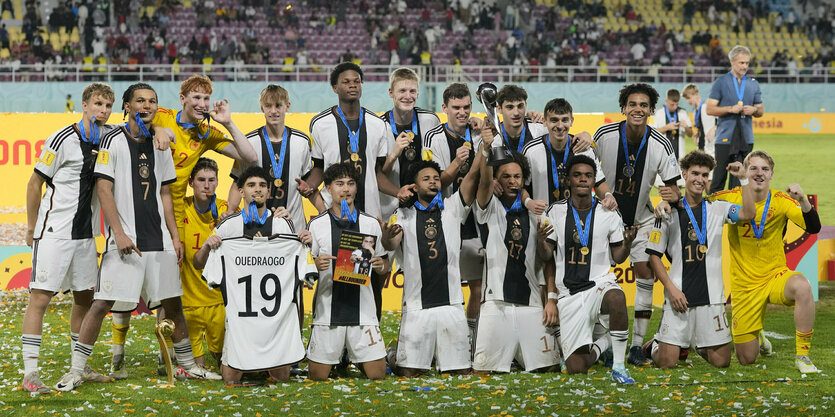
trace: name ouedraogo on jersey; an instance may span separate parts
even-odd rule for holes
[[[316,275],[315,265],[308,263],[309,250],[294,235],[278,235],[272,238],[241,238],[225,239],[219,247],[210,253],[203,275],[210,287],[219,288],[223,295],[226,312],[226,335],[224,341],[224,362],[232,368],[243,371],[252,371],[268,369],[299,362],[303,359],[305,352],[299,328],[296,294],[297,287],[306,275]]]

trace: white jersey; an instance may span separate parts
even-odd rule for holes
[[[556,150],[549,141],[549,135],[545,134],[524,145],[523,152],[529,163],[531,171],[529,182],[532,199],[543,200],[551,204],[570,196],[567,174],[565,170],[567,162],[574,154],[570,147],[574,137],[570,134],[567,140],[568,150],[564,147]],[[606,181],[602,168],[592,148],[590,148],[577,155],[584,155],[593,159],[597,165],[597,170],[595,180],[595,187]]]
[[[294,235],[280,235],[269,240],[265,238],[256,240],[241,238],[225,239],[219,248],[211,251],[202,275],[212,289],[219,287],[224,296],[226,315],[223,359],[225,364],[236,370],[247,371],[263,370],[299,362],[304,358],[305,352],[298,321],[298,309],[295,295],[299,282],[307,275],[316,275],[315,266],[307,262],[309,251]]]
[[[371,285],[358,285],[333,281],[335,260],[326,271],[321,271],[314,296],[313,325],[336,326],[379,325],[376,313],[376,305]],[[376,236],[375,253],[382,254],[383,259],[387,256],[380,242],[381,230],[376,218],[359,211],[356,223],[335,219],[329,210],[311,219],[308,227],[313,239],[311,254],[314,258],[324,254],[337,256],[342,231],[351,231]]]
[[[486,270],[482,285],[482,302],[493,300],[528,306],[542,307],[539,287],[546,284],[536,257],[537,218],[523,207],[518,211],[508,211],[499,199],[492,196],[486,208],[481,208],[477,201],[474,205],[475,220],[480,224],[486,224],[486,229],[482,229],[481,239],[485,241],[486,257],[485,256]]]
[[[173,250],[172,240],[166,224],[160,192],[161,188],[176,181],[176,175],[171,152],[167,150],[162,151],[155,148],[152,138],[147,138],[142,142],[137,141],[123,126],[103,137],[96,162],[94,177],[113,181],[113,192],[120,223],[125,233],[135,244],[140,251],[168,251]],[[116,244],[110,225],[107,223],[107,250],[116,250]]]
[[[270,185],[271,191],[267,203],[267,207],[273,210],[278,207],[284,207],[288,210],[295,229],[300,230],[304,229],[306,223],[302,198],[298,191],[298,185],[296,179],[305,179],[313,168],[310,155],[311,145],[310,138],[299,130],[286,127],[288,139],[285,149],[284,164],[280,163],[282,143],[271,143],[277,169],[281,169],[280,176],[276,177],[264,135],[264,126],[247,134],[247,139],[256,151],[257,157],[255,165],[265,168],[271,174]],[[242,165],[237,159],[229,175],[236,181],[249,165]],[[276,185],[276,179],[280,180],[281,186]],[[269,138],[274,139],[282,140],[280,138]]]
[[[402,240],[395,252],[395,258],[404,271],[403,302],[403,311],[450,305],[463,305],[463,297],[459,265],[459,258],[461,243],[461,225],[471,211],[461,199],[460,193],[456,193],[444,200],[444,206],[442,210],[433,209],[428,211],[420,210],[413,206],[398,209],[393,216],[394,222],[402,227]]]
[[[46,139],[43,149],[35,165],[34,171],[43,178],[47,186],[41,202],[34,232],[34,239],[48,238],[67,239],[87,239],[100,235],[99,203],[94,189],[95,181],[93,177],[95,161],[99,146],[83,141],[77,125],[73,124],[59,130]],[[105,125],[98,128],[102,137],[117,127],[111,125]]]
[[[555,280],[560,297],[576,294],[595,287],[596,283],[609,273],[611,264],[610,246],[622,245],[623,239],[623,223],[617,211],[610,211],[596,199],[591,216],[587,245],[589,253],[584,255],[576,220],[569,200],[562,200],[550,206],[545,216],[554,228],[552,232],[546,239],[554,245],[556,270]],[[586,226],[586,220],[589,210],[578,210],[581,228]]]
[[[670,114],[673,119],[667,118],[666,107],[662,106],[654,113],[654,122],[652,126],[657,129],[662,127],[671,122],[681,122],[679,130],[666,132],[664,134],[670,142],[678,159],[682,158],[685,153],[685,142],[686,138],[685,133],[686,128],[693,126],[685,109],[678,107],[676,111]]]
[[[357,207],[375,217],[382,215],[376,175],[377,158],[385,158],[387,154],[387,136],[391,132],[386,130],[387,126],[383,120],[371,111],[362,107],[364,121],[359,130],[358,149],[359,160],[352,161],[349,133],[337,112],[338,107],[334,106],[318,114],[311,120],[310,129],[310,134],[313,140],[311,155],[315,166],[319,166],[324,170],[336,163],[353,162],[360,175],[355,203]],[[332,199],[324,187],[321,192],[326,205],[330,205]],[[358,120],[348,121],[351,129],[357,129]]]
[[[524,137],[519,137],[515,138],[511,137],[504,138],[503,129],[503,121],[499,127],[499,133],[495,136],[493,144],[494,147],[504,143],[511,152],[522,152],[525,145],[533,141],[536,138],[548,134],[548,130],[543,124],[530,122],[526,117],[524,120]]]
[[[662,257],[666,254],[671,263],[668,275],[676,287],[684,293],[690,307],[712,304],[721,304],[725,303],[722,263],[722,236],[725,223],[734,223],[733,219],[738,217],[741,206],[720,200],[711,202],[705,200],[707,213],[706,254],[699,251],[699,239],[685,208],[674,209],[667,220],[656,219],[646,252]],[[691,209],[698,225],[703,225],[701,205]]]
[[[412,162],[421,160],[423,156],[423,139],[430,130],[440,125],[440,120],[434,112],[415,107],[412,113],[413,117],[417,122],[417,131],[409,146],[403,151],[394,164],[388,178],[397,187],[413,183],[413,179],[407,178],[409,167]],[[398,198],[381,193],[381,199],[383,218],[388,218],[399,205]],[[396,137],[392,127],[392,115],[391,110],[382,115],[382,119],[386,122],[387,134],[386,138],[387,154],[391,153]],[[411,121],[409,125],[396,125],[394,131],[400,132],[412,130]]]
[[[626,225],[636,225],[647,224],[654,218],[653,209],[650,199],[650,192],[657,174],[664,183],[675,182],[682,176],[675,153],[669,140],[651,126],[647,126],[646,143],[637,156],[640,144],[628,144],[629,161],[635,171],[631,178],[627,175],[627,168],[622,139],[622,133],[626,121],[602,125],[595,133],[593,138],[597,155],[613,194],[618,203],[618,208]]]
[[[255,222],[244,223],[242,212],[237,212],[230,215],[219,222],[215,229],[215,233],[223,239],[241,237],[245,236],[252,237],[267,237],[279,234],[286,234],[295,235],[296,231],[291,221],[283,218],[275,218],[270,211],[263,225]]]

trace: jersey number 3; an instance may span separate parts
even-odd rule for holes
[[[274,304],[271,310],[264,307],[260,309],[261,314],[267,317],[274,317],[278,312],[280,307],[281,297],[281,289],[279,280],[276,275],[270,273],[263,276],[260,281],[260,295],[263,300],[268,302],[273,300]],[[238,284],[245,284],[245,310],[237,313],[239,317],[258,317],[258,311],[252,311],[252,276],[248,275],[238,279]],[[272,287],[272,292],[268,291],[270,286]],[[272,281],[272,285],[268,284]]]

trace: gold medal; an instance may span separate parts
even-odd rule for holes
[[[470,142],[466,142],[462,145],[465,147],[469,149],[472,148],[472,144]]]
[[[703,254],[705,254],[706,253],[708,248],[707,247],[706,245],[700,244],[698,247],[699,252]]]
[[[360,158],[358,153],[352,153],[350,157],[351,160],[355,162],[357,162]]]
[[[742,106],[743,105],[743,101],[739,100],[737,104]]]
[[[278,187],[282,187],[283,183],[282,179],[278,178],[277,177],[274,181],[275,186]]]
[[[590,251],[588,247],[586,246],[584,246],[580,248],[580,253],[585,256],[586,255],[588,255]]]
[[[553,194],[555,198],[560,199],[560,191],[558,189],[553,191]]]
[[[413,140],[415,136],[415,133],[410,131],[408,132],[406,132],[406,135],[409,141]]]

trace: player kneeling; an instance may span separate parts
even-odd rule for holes
[[[384,274],[388,268],[383,248],[380,241],[381,231],[378,220],[359,210],[354,205],[360,174],[350,162],[333,164],[324,172],[323,179],[327,190],[333,198],[334,203],[330,209],[311,220],[308,227],[313,239],[311,251],[320,274],[314,297],[313,323],[308,347],[309,375],[310,380],[328,380],[332,366],[339,363],[345,348],[351,361],[359,365],[369,379],[380,379],[385,377],[385,349],[377,315],[374,294],[368,280],[356,279],[360,275],[370,276],[372,267],[375,273]],[[342,280],[335,273],[336,266],[345,267],[350,259],[336,260],[343,242],[362,241],[372,237],[374,253],[384,255],[370,257],[368,267],[363,266]]]
[[[227,385],[239,384],[243,373],[267,370],[272,378],[282,382],[290,378],[290,366],[304,359],[304,348],[299,327],[297,297],[300,281],[313,282],[316,272],[312,264],[307,263],[309,250],[299,239],[308,240],[309,236],[305,230],[297,239],[290,221],[274,216],[265,204],[270,194],[270,176],[264,168],[252,166],[239,176],[237,185],[245,202],[251,202],[240,212],[226,217],[215,229],[216,234],[210,237],[194,256],[195,267],[205,266],[203,275],[210,287],[220,288],[225,295],[226,331],[223,348],[223,378]]]
[[[544,259],[548,298],[544,313],[546,325],[560,324],[560,340],[566,359],[568,373],[585,373],[611,344],[613,355],[612,380],[622,384],[634,383],[624,365],[628,328],[625,296],[610,268],[610,257],[616,263],[623,262],[628,255],[637,231],[636,225],[623,229],[623,222],[618,212],[609,210],[592,196],[597,166],[593,159],[584,155],[575,155],[568,161],[567,170],[571,198],[552,204],[546,213],[546,221],[539,225],[540,237],[537,245],[540,256]],[[610,329],[609,334],[593,340],[593,328],[598,322]]]
[[[755,207],[753,191],[747,181],[747,173],[738,161],[728,165],[727,170],[742,182],[742,206],[724,201],[706,201],[703,195],[709,184],[710,173],[715,166],[714,158],[701,151],[696,150],[689,153],[679,161],[685,183],[685,196],[664,219],[656,219],[647,250],[652,270],[665,287],[665,301],[662,320],[655,338],[646,344],[645,354],[651,352],[652,360],[661,368],[675,367],[681,350],[693,346],[699,354],[714,366],[722,368],[729,366],[731,353],[731,334],[725,310],[725,298],[721,263],[723,227],[725,223],[747,222],[754,217]],[[671,267],[668,274],[660,258],[666,253],[671,259]],[[665,201],[659,204],[659,211],[670,211]]]

